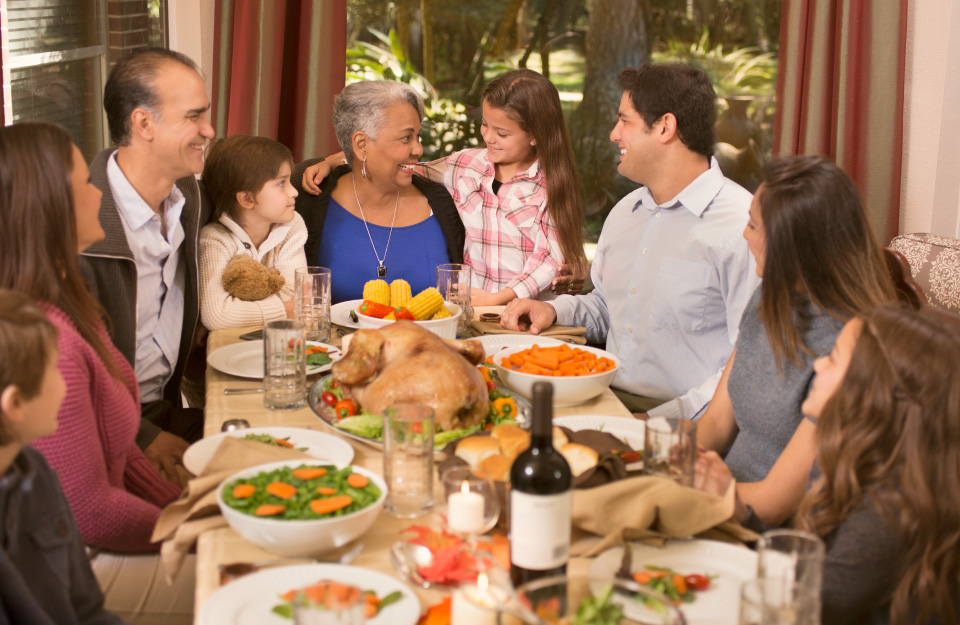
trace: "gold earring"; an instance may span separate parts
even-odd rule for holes
[[[365,159],[362,162],[361,174],[364,179],[366,178]]]

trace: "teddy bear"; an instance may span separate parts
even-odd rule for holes
[[[276,268],[268,268],[250,256],[239,254],[233,257],[227,264],[222,275],[222,285],[225,291],[232,296],[245,301],[259,301],[279,292],[285,283],[285,279]]]

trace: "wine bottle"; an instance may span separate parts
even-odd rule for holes
[[[533,402],[531,440],[530,447],[517,456],[511,467],[510,534],[511,577],[515,587],[538,578],[565,574],[570,548],[571,532],[572,472],[566,460],[552,445],[552,407],[553,385],[548,382],[536,382],[533,387]]]

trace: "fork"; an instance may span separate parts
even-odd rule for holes
[[[355,560],[364,549],[363,543],[358,543],[345,551],[333,556],[323,556],[315,558],[304,557],[300,558],[288,558],[250,562],[238,562],[219,565],[220,580],[222,585],[248,574],[256,572],[261,569],[292,564],[321,563],[348,564]]]

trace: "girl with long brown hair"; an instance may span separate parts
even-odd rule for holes
[[[766,524],[779,525],[795,512],[805,490],[815,454],[813,423],[804,420],[801,405],[813,374],[812,360],[830,350],[842,324],[852,317],[896,298],[878,243],[851,179],[839,168],[822,156],[787,157],[771,163],[753,201],[744,235],[763,281],[742,317],[738,339],[713,399],[698,424],[698,444],[721,455],[737,481],[738,498]],[[716,453],[707,458],[721,463]]]
[[[137,382],[132,368],[111,342],[100,317],[98,304],[87,290],[78,265],[78,253],[105,236],[98,219],[102,193],[91,183],[85,160],[62,127],[48,123],[19,123],[0,130],[0,287],[23,292],[43,310],[59,334],[57,366],[66,384],[66,394],[58,413],[56,432],[32,443],[57,473],[85,544],[101,549],[92,563],[104,589],[107,609],[135,622],[144,611],[179,612],[180,618],[161,622],[188,622],[192,620],[192,593],[175,588],[172,596],[164,584],[154,588],[160,558],[152,554],[128,567],[134,558],[125,555],[158,551],[150,536],[162,507],[179,497],[180,489],[157,472],[135,443],[141,416]],[[192,585],[192,571],[177,581]],[[144,573],[145,579],[129,572]]]
[[[815,361],[816,378],[804,405],[804,412],[817,420],[817,464],[821,473],[802,502],[798,515],[798,526],[823,537],[827,546],[823,583],[823,624],[870,623],[956,623],[960,588],[960,501],[960,383],[960,320],[953,327],[933,310],[912,311],[889,305],[847,323],[832,354]]]

